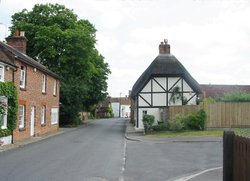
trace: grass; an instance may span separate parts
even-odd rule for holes
[[[219,137],[223,136],[223,130],[207,130],[203,131],[190,131],[174,132],[170,131],[155,133],[149,134],[146,136],[153,137],[168,137],[185,136],[195,137],[204,136],[219,136]]]
[[[238,135],[246,137],[250,137],[250,128],[233,128],[232,130],[234,131],[236,135]]]
[[[171,137],[184,136],[191,137],[208,136],[219,136],[219,137],[223,136],[224,129],[216,129],[216,130],[212,130],[198,131],[189,131],[175,132],[171,131],[161,132],[157,132],[149,134],[146,136],[153,137]],[[250,128],[233,128],[232,130],[234,131],[236,135],[238,135],[246,137],[250,137]]]

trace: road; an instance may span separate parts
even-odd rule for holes
[[[221,166],[222,162],[222,143],[163,143],[138,142],[126,140],[124,137],[126,119],[106,119],[90,122],[87,127],[82,127],[66,133],[23,147],[9,151],[0,153],[0,180],[9,181],[44,181],[46,180],[65,181],[69,180],[74,181],[151,181],[157,180],[162,181],[172,180],[207,169],[214,167]]]

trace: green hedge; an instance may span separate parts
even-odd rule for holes
[[[16,127],[17,113],[18,109],[17,94],[17,89],[13,82],[5,82],[7,83],[0,82],[0,96],[4,96],[8,98],[8,106],[7,123],[7,129],[3,129],[3,131],[0,126],[0,137],[5,136],[7,136],[11,134],[12,130],[14,130]]]

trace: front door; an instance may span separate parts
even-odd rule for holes
[[[33,136],[34,136],[35,132],[35,108],[33,105],[31,108],[31,113],[30,128],[30,135]]]

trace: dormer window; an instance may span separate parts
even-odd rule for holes
[[[46,93],[46,75],[43,74],[42,77],[42,93]]]
[[[3,82],[4,82],[4,66],[2,65],[0,65],[0,81]]]
[[[21,68],[20,82],[20,88],[25,88],[26,80],[26,67],[22,65]]]

